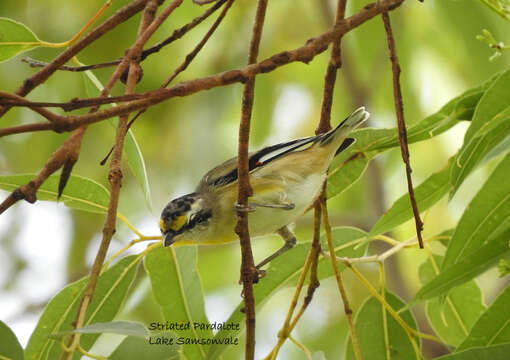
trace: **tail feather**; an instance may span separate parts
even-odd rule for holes
[[[345,138],[345,136],[369,118],[370,114],[365,110],[365,107],[360,107],[352,113],[335,128],[326,133],[321,137],[320,137],[318,142],[320,146],[324,146],[329,144],[338,142],[338,140]],[[344,148],[352,144],[351,140]],[[337,151],[341,151],[340,149],[343,145]]]

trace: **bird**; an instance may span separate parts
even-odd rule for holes
[[[257,265],[258,270],[284,252],[292,248],[298,241],[289,226],[309,209],[321,193],[331,163],[334,157],[354,143],[356,139],[346,136],[371,116],[363,106],[353,112],[335,128],[324,133],[277,144],[250,153],[248,158],[249,166],[249,178],[253,193],[245,207],[237,204],[238,184],[237,156],[215,167],[204,175],[194,192],[181,196],[170,201],[161,212],[160,225],[164,247],[187,245],[212,245],[240,241],[234,230],[237,220],[236,211],[248,211],[249,235],[254,238],[276,233],[284,239],[284,245]]]

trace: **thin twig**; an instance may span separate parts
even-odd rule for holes
[[[393,87],[395,107],[397,118],[400,145],[402,158],[405,164],[408,189],[411,204],[415,221],[416,231],[417,237],[421,248],[423,248],[422,232],[423,228],[423,223],[420,216],[414,193],[411,175],[412,170],[410,165],[406,126],[404,118],[402,97],[400,83],[400,73],[401,71],[396,52],[395,43],[391,27],[389,15],[387,12],[383,12],[382,17],[387,36],[388,45],[392,67],[393,79]]]
[[[235,230],[240,239],[242,260],[241,265],[241,279],[243,284],[244,310],[246,317],[246,333],[245,360],[253,360],[255,352],[255,325],[256,321],[255,312],[255,301],[253,291],[253,283],[258,282],[258,272],[255,267],[252,250],[248,226],[248,212],[238,210],[237,215],[238,219]],[[242,108],[242,113],[239,128],[238,161],[238,205],[246,207],[248,204],[248,198],[254,194],[250,184],[249,175],[248,152],[249,142],[250,126],[254,97],[255,79],[254,75],[247,80],[243,91]],[[250,44],[248,59],[248,64],[256,63],[258,55],[261,37],[267,5],[267,0],[259,0],[255,17]]]
[[[321,114],[319,125],[316,131],[317,134],[326,132],[331,129],[330,118],[331,120],[331,109],[333,100],[334,88],[338,70],[341,66],[341,35],[333,43],[330,58],[325,77],[324,88],[322,101]],[[346,0],[338,0],[335,20],[335,24],[337,24],[344,19],[345,15]]]
[[[301,317],[311,302],[313,298],[315,291],[320,285],[317,272],[318,262],[318,258],[321,251],[320,237],[321,215],[322,214],[321,209],[320,201],[316,201],[314,208],[314,230],[313,239],[310,251],[311,255],[310,274],[310,281],[307,289],[307,293],[305,297],[302,305],[298,312],[292,321],[290,325],[291,332],[296,325],[298,321]]]
[[[178,74],[182,72],[186,69],[203,47],[215,31],[224,18],[227,12],[231,6],[234,0],[229,0],[218,17],[209,30],[202,39],[192,51],[186,56],[184,61],[164,83],[163,82],[162,88],[166,88]]]
[[[325,78],[320,121],[316,133],[323,133],[331,129],[331,111],[333,100],[334,89],[338,70],[341,66],[341,42],[342,36],[340,35],[333,43]],[[349,327],[349,331],[355,356],[357,360],[362,360],[361,353],[352,318],[352,311],[349,305],[347,294],[345,290],[339,269],[335,260],[331,261],[341,298],[344,305],[344,311]],[[331,226],[329,222],[327,207],[326,184],[325,182],[320,198],[320,202],[323,215],[323,222],[326,233],[328,246],[331,256],[334,256],[335,252],[331,234]],[[345,17],[346,0],[338,0],[335,18],[335,25],[338,25]]]
[[[323,224],[325,229],[329,251],[338,289],[344,305],[344,311],[348,323],[349,331],[354,353],[357,360],[362,360],[361,352],[356,334],[352,316],[353,311],[350,307],[348,298],[344,287],[342,278],[337,264],[331,231],[331,226],[329,220],[327,206],[325,197],[321,197],[321,201],[323,216]]]
[[[316,201],[314,213],[314,232],[312,245],[308,253],[294,291],[284,323],[278,334],[278,342],[268,355],[263,360],[272,360],[276,358],[282,345],[290,335],[306,309],[311,302],[314,293],[319,284],[317,273],[318,256],[320,252],[320,233],[321,215],[320,202]],[[293,319],[292,317],[297,305],[298,299],[305,282],[306,276],[310,270],[310,281],[305,298],[302,305]]]
[[[15,93],[20,96],[25,96],[36,87],[45,81],[62,65],[63,65],[79,52],[105,34],[143,9],[148,0],[136,0],[120,9],[104,22],[67,49],[51,62],[37,73],[24,81],[21,87],[18,88]],[[9,110],[10,106],[2,106],[0,109],[0,117]]]
[[[31,203],[36,202],[36,193],[39,188],[49,176],[61,168],[70,156],[74,156],[75,152],[74,151],[78,142],[81,142],[81,134],[73,132],[68,138],[49,158],[43,167],[32,181],[16,189],[0,204],[0,214],[1,214],[18,201],[23,199]],[[35,127],[36,124],[26,125],[27,126]]]

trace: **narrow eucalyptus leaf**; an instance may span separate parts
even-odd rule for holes
[[[9,59],[20,53],[27,51],[36,47],[40,46],[40,41],[34,33],[28,27],[21,23],[11,19],[3,17],[0,17],[0,63]]]

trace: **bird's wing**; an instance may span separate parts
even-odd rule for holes
[[[266,165],[279,158],[290,153],[304,150],[308,148],[318,140],[319,140],[325,135],[321,135],[303,138],[266,147],[258,151],[249,154],[249,171],[251,172]],[[203,178],[200,183],[199,188],[202,186],[208,186],[221,187],[232,183],[238,179],[237,157],[229,160],[209,171]],[[346,138],[335,155],[342,151],[355,141],[351,138]]]
[[[278,144],[264,148],[249,155],[249,170],[250,172],[282,156],[291,152],[303,150],[311,143],[313,143],[316,138],[315,136],[290,141],[288,142]],[[219,187],[227,185],[237,180],[238,178],[237,157],[229,160],[221,164],[207,173],[203,178],[200,185],[205,185]]]

